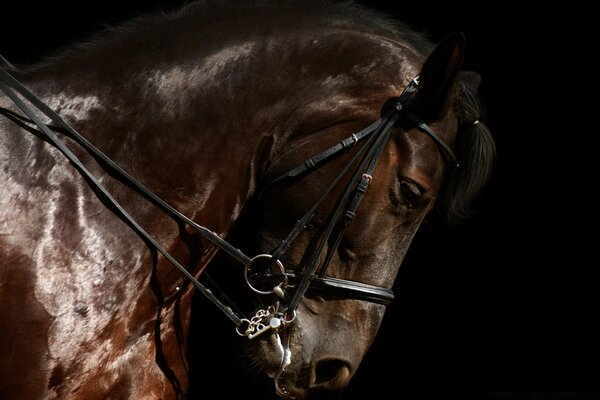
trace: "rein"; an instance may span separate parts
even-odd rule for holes
[[[348,280],[326,277],[327,268],[347,228],[356,216],[356,211],[370,184],[379,159],[394,127],[400,118],[405,118],[433,140],[449,161],[458,166],[454,153],[428,125],[408,111],[418,87],[418,78],[413,79],[401,94],[394,108],[377,121],[322,152],[307,159],[301,164],[272,181],[270,185],[301,176],[307,172],[318,167],[333,156],[347,150],[360,141],[365,142],[328,187],[314,205],[297,223],[271,254],[260,254],[250,258],[211,230],[191,220],[159,197],[129,174],[81,135],[55,112],[11,75],[2,65],[11,68],[10,64],[0,56],[0,88],[27,117],[23,117],[8,110],[0,109],[0,113],[14,120],[18,119],[40,128],[41,134],[57,148],[90,183],[105,196],[106,200],[131,227],[139,235],[174,265],[192,284],[228,318],[235,324],[237,333],[251,339],[271,329],[277,330],[291,323],[295,318],[297,308],[308,290],[318,290],[349,298],[387,305],[395,298],[392,289]],[[251,290],[262,295],[274,295],[277,300],[275,305],[259,310],[249,319],[244,317],[220,289],[218,296],[189,272],[133,218],[83,164],[68,146],[53,133],[59,128],[91,155],[101,160],[152,202],[164,210],[177,221],[188,225],[203,237],[244,266],[244,279]],[[329,216],[304,269],[300,272],[285,269],[280,259],[314,216],[327,197],[357,162],[350,180]],[[276,273],[266,272],[258,273],[252,270],[262,258],[268,260],[271,268],[276,267]],[[19,95],[52,121],[56,126],[46,125]],[[323,263],[319,264],[320,257],[328,241],[330,244]],[[257,282],[268,285],[273,290],[260,290],[255,287]],[[294,288],[293,296],[286,292]]]

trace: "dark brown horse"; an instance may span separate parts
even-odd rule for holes
[[[463,35],[453,35],[435,47],[405,27],[357,6],[275,1],[250,6],[245,3],[192,4],[173,14],[139,19],[102,33],[93,41],[65,50],[41,64],[9,69],[10,73],[126,171],[182,213],[225,238],[251,203],[257,225],[245,226],[259,242],[253,254],[272,254],[301,218],[317,203],[321,205],[279,258],[289,273],[305,271],[312,255],[328,260],[327,276],[384,288],[391,287],[413,236],[426,215],[440,202],[453,220],[461,219],[488,177],[494,146],[484,125],[476,94],[478,75],[460,72],[463,54]],[[0,399],[169,399],[183,397],[188,385],[185,345],[194,286],[137,231],[102,193],[27,119],[8,97],[0,96],[0,231]],[[286,325],[247,341],[248,353],[274,379],[280,396],[300,399],[316,392],[341,390],[351,379],[378,330],[386,306],[318,290],[304,292]],[[195,276],[200,276],[219,248],[144,197],[120,174],[65,135],[58,134],[87,168],[141,226]],[[383,115],[398,115],[385,142],[378,148],[377,167],[366,178],[369,189],[356,208],[354,221],[340,233],[338,242],[318,243],[347,187],[355,187],[350,174],[335,181],[347,166],[360,163],[353,158],[370,141],[345,149],[312,170],[290,179],[276,178],[376,121]],[[415,94],[410,96],[410,119],[393,107],[416,75],[421,79]],[[281,303],[290,302],[299,281],[279,296]],[[452,148],[461,165],[454,166],[444,143]],[[230,280],[243,280],[242,269],[228,272]],[[417,124],[425,124],[438,136],[433,137]]]

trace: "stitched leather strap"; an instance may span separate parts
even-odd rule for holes
[[[450,159],[454,163],[455,167],[459,167],[460,164],[454,152],[428,125],[413,114],[408,111],[405,115],[405,117],[414,124],[415,124],[417,128],[430,137],[438,146]]]
[[[378,127],[382,120],[380,119],[359,132],[355,133],[341,141],[337,144],[318,154],[307,159],[301,164],[291,170],[287,173],[277,179],[276,181],[283,180],[281,179],[295,177],[307,171],[316,167],[320,164],[336,154],[353,146],[362,139],[373,133]]]
[[[392,289],[372,285],[359,282],[329,277],[313,276],[309,278],[311,284],[307,290],[308,293],[314,290],[340,297],[373,302],[379,304],[388,305],[394,300],[394,294]],[[252,280],[268,286],[277,284],[281,280],[280,275],[268,274],[260,276],[255,276],[251,277]],[[288,270],[286,273],[288,277],[288,283],[292,286],[297,286],[301,281],[305,279],[305,274],[296,271]]]

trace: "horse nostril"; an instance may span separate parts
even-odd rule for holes
[[[332,358],[328,358],[317,362],[314,372],[314,385],[325,386],[331,390],[338,390],[343,388],[348,382],[350,378],[350,365],[344,360]]]

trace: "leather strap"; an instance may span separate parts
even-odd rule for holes
[[[414,124],[415,124],[417,128],[430,137],[438,146],[450,159],[454,163],[455,167],[459,167],[460,164],[454,152],[428,125],[413,114],[408,111],[405,115],[405,117]]]
[[[362,130],[344,139],[337,144],[314,156],[308,158],[304,162],[283,175],[274,180],[271,185],[284,179],[295,177],[318,166],[323,162],[342,151],[354,146],[357,142],[373,133],[378,128],[382,121],[383,120],[379,119]]]
[[[372,302],[388,306],[394,299],[393,289],[376,286],[359,282],[329,277],[313,276],[309,278],[311,284],[306,292],[317,291],[341,297]],[[288,277],[288,282],[290,286],[297,286],[301,281],[305,279],[305,274],[295,271],[289,270],[285,272]],[[270,274],[266,274],[259,277],[252,277],[253,281],[257,281],[266,285],[275,284],[281,280],[279,275]]]

